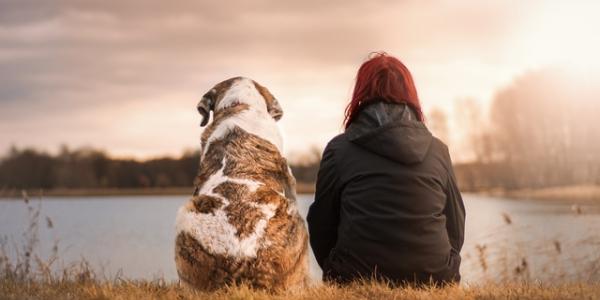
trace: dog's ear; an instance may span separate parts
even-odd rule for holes
[[[268,89],[254,81],[255,86],[258,91],[264,99],[266,103],[267,109],[270,115],[277,121],[279,121],[283,115],[283,111],[279,103],[276,98],[272,95]]]
[[[270,115],[277,121],[278,121],[282,118],[283,114],[283,111],[279,103],[276,98],[272,98],[270,105],[268,104],[267,108]]]
[[[215,92],[213,88],[212,90],[208,92],[204,95],[200,101],[197,106],[198,111],[202,117],[203,118],[200,125],[202,127],[206,126],[209,120],[211,111],[214,110],[214,102]]]

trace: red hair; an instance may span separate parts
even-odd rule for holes
[[[406,66],[396,58],[384,52],[376,52],[370,56],[370,59],[363,63],[359,69],[357,75],[352,98],[345,111],[344,127],[348,128],[350,124],[358,114],[363,105],[376,101],[382,101],[396,103],[405,103],[414,110],[419,121],[424,121],[424,117],[421,108],[412,76]]]

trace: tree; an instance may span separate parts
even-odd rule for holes
[[[491,110],[493,129],[492,133],[502,161],[510,167],[518,187],[532,187],[581,183],[593,181],[600,159],[598,155],[600,136],[595,128],[597,121],[594,113],[598,111],[598,99],[600,94],[596,86],[583,84],[582,77],[573,76],[573,73],[558,69],[546,69],[526,73],[516,78],[511,85],[498,91],[492,103]]]
[[[448,119],[445,111],[440,108],[434,107],[429,113],[427,119],[429,127],[433,134],[441,140],[448,145],[449,143]]]
[[[473,98],[464,98],[456,100],[455,107],[458,126],[463,133],[463,139],[464,143],[473,156],[475,161],[479,163],[488,163],[494,155],[494,148],[489,135],[488,127],[483,114],[480,104]]]

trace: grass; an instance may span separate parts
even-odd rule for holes
[[[557,201],[568,199],[574,202],[589,202],[600,201],[600,185],[574,185],[570,186],[564,186],[535,189],[528,189],[518,190],[508,194],[508,195],[516,198],[529,199],[552,200]]]
[[[550,187],[521,189],[514,190],[492,189],[480,191],[478,193],[510,199],[526,200],[538,200],[562,202],[580,203],[584,204],[589,203],[600,203],[600,185],[587,184],[589,185],[571,185]]]
[[[34,282],[33,283],[2,281],[0,285],[0,297],[4,299],[251,299],[255,300],[264,299],[272,300],[277,299],[305,299],[309,300],[330,299],[483,299],[600,299],[600,284],[579,284],[547,285],[526,283],[520,284],[492,284],[466,287],[454,286],[442,288],[393,288],[381,283],[369,282],[364,282],[342,287],[330,285],[321,285],[298,291],[292,291],[276,294],[251,289],[245,286],[229,287],[211,293],[197,292],[182,288],[173,283],[136,281],[124,281],[105,283],[90,281],[79,282],[75,281],[57,282]]]
[[[317,284],[301,290],[291,290],[279,293],[270,293],[245,286],[231,286],[212,292],[200,292],[181,287],[178,283],[161,280],[133,280],[119,277],[109,278],[97,274],[85,260],[59,269],[55,266],[58,259],[58,243],[54,244],[48,257],[38,257],[40,245],[38,234],[40,225],[52,228],[54,222],[49,218],[41,219],[40,208],[29,201],[27,194],[23,192],[23,198],[29,214],[29,225],[24,233],[22,242],[12,247],[14,255],[8,255],[7,239],[0,239],[0,299],[251,299],[255,300],[262,299],[397,299],[600,299],[600,258],[588,258],[576,265],[574,260],[570,267],[578,270],[581,276],[574,280],[566,280],[561,270],[557,270],[557,280],[537,281],[538,276],[531,276],[527,258],[518,256],[516,264],[507,256],[518,251],[512,248],[503,248],[496,245],[477,245],[477,255],[470,260],[479,266],[484,274],[490,275],[490,280],[481,280],[481,284],[465,284],[453,286],[418,288],[411,287],[395,288],[381,282],[364,281],[345,286],[325,284]],[[551,246],[557,261],[565,246],[555,241]],[[495,260],[490,257],[492,249],[501,249],[503,254]],[[502,215],[507,226],[515,226],[515,221],[507,214]],[[496,280],[500,274],[501,280]]]

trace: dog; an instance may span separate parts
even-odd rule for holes
[[[308,237],[304,221],[299,214],[296,204],[295,180],[282,153],[282,137],[276,122],[282,117],[283,112],[278,102],[267,89],[249,78],[235,77],[219,83],[204,95],[196,108],[202,117],[201,126],[207,126],[211,110],[213,114],[213,121],[203,132],[201,138],[201,158],[193,196],[179,209],[176,220],[175,262],[180,280],[183,284],[201,290],[213,290],[227,285],[246,284],[255,288],[274,290],[305,286],[308,279]]]

